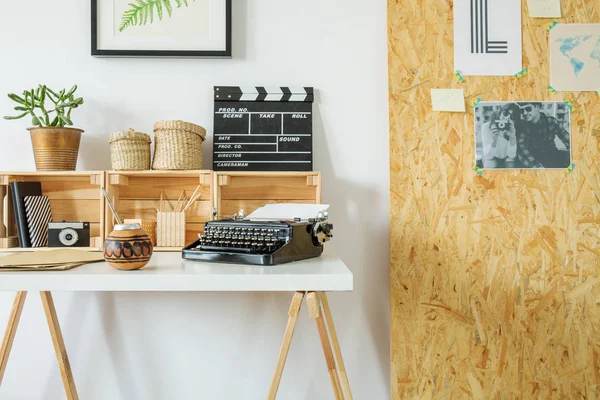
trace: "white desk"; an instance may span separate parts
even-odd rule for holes
[[[271,385],[267,398],[275,399],[303,299],[306,298],[308,310],[318,329],[332,385],[336,399],[352,399],[351,393],[327,297],[326,292],[353,291],[353,275],[338,257],[326,256],[275,266],[261,267],[232,264],[220,264],[182,260],[180,252],[169,253],[155,253],[150,262],[144,269],[135,271],[120,271],[112,268],[103,262],[85,265],[68,271],[42,272],[0,272],[0,291],[13,291],[17,292],[0,351],[0,385],[2,380],[25,300],[28,291],[39,291],[41,296],[68,399],[78,399],[77,393],[51,293],[53,291],[212,291],[289,291],[294,292],[289,312],[289,317]]]

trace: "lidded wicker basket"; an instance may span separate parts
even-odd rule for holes
[[[158,170],[197,170],[202,169],[202,155],[203,143],[206,137],[206,131],[203,127],[187,122],[176,120],[166,120],[164,121],[157,121],[154,126],[155,142],[153,169]]]
[[[151,139],[149,135],[141,132],[136,132],[131,128],[127,131],[122,131],[111,134],[109,142],[110,146],[112,170],[149,170],[151,165]]]

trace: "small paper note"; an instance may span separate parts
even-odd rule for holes
[[[529,10],[529,16],[533,18],[548,18],[561,17],[561,7],[560,0],[528,0]]]
[[[597,92],[600,97],[600,89],[598,89]]]
[[[432,106],[434,111],[459,112],[466,112],[465,108],[464,89],[431,89]]]

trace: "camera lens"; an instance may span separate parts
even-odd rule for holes
[[[72,246],[77,243],[78,239],[78,235],[76,231],[74,229],[70,228],[64,228],[59,234],[59,240],[62,245],[67,246]]]

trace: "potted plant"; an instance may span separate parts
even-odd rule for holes
[[[4,116],[8,120],[17,120],[28,116],[32,118],[33,127],[29,128],[32,142],[37,171],[46,170],[75,170],[78,156],[81,135],[84,131],[80,129],[65,127],[72,126],[71,115],[72,110],[83,104],[83,98],[75,98],[76,85],[69,90],[54,91],[44,85],[39,85],[37,89],[25,90],[21,96],[12,93],[7,96],[16,103],[14,109],[20,113],[15,116]]]

